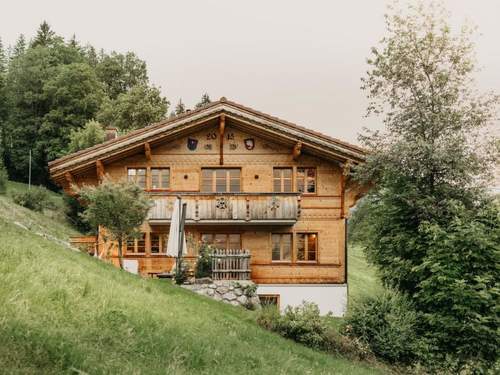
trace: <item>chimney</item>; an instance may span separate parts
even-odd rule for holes
[[[117,138],[118,133],[118,129],[114,127],[107,127],[105,130],[106,141],[112,140],[116,138]]]

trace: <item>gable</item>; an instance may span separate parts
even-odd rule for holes
[[[222,154],[233,155],[263,154],[271,152],[277,154],[292,153],[295,147],[299,153],[312,155],[329,160],[356,163],[363,162],[366,154],[364,150],[358,147],[270,116],[226,100],[222,99],[198,110],[140,129],[118,138],[64,157],[49,163],[51,177],[60,184],[64,181],[68,173],[81,172],[90,168],[95,168],[96,163],[110,163],[138,153],[144,153],[146,149],[155,149],[155,152],[166,153],[183,150],[188,154],[193,153],[205,154],[214,157],[221,154],[220,141],[221,127],[225,124]],[[195,142],[197,147],[193,150],[188,148],[188,138],[192,139],[191,148]]]

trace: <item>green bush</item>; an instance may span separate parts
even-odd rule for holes
[[[391,291],[387,291],[378,296],[366,298],[353,306],[346,319],[344,329],[347,336],[357,338],[363,343],[369,346],[372,352],[379,357],[392,363],[410,363],[416,359],[416,355],[421,352],[421,342],[416,333],[418,320],[417,315],[409,299],[402,295]]]
[[[0,194],[5,194],[7,189],[7,185],[8,177],[7,171],[3,164],[2,160],[0,158]]]
[[[373,356],[368,346],[359,339],[341,335],[329,322],[327,317],[320,316],[320,312],[318,306],[313,303],[303,302],[300,306],[293,308],[288,306],[282,316],[276,306],[265,306],[260,310],[257,320],[259,325],[271,331],[277,332],[282,336],[293,340],[309,347],[332,353],[339,354],[355,359],[371,359]]]
[[[197,278],[212,277],[212,259],[211,255],[213,251],[210,245],[206,244],[202,244],[199,250],[199,254],[195,270],[195,277]]]
[[[48,190],[42,187],[31,187],[31,189],[22,192],[18,192],[13,194],[13,199],[15,203],[20,205],[31,210],[41,212],[45,209],[55,209],[56,207],[55,203],[50,198]]]

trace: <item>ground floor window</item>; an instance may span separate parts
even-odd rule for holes
[[[292,245],[292,233],[284,233],[282,234],[272,234],[272,261],[291,261]]]
[[[152,232],[150,235],[151,252],[152,254],[156,254],[165,253],[167,249],[168,241],[168,233],[162,233]]]
[[[201,238],[202,242],[206,244],[210,245],[218,249],[241,249],[241,235],[238,233],[233,234],[213,233],[202,233]]]
[[[268,306],[274,306],[277,308],[279,308],[279,301],[280,297],[279,295],[263,294],[259,294],[258,296],[261,304],[263,307]]]
[[[297,245],[297,261],[317,261],[317,233],[297,233],[296,239]]]
[[[141,254],[145,253],[146,248],[145,244],[147,244],[145,240],[146,234],[142,232],[138,238],[129,238],[126,242],[126,252],[129,253],[137,253]]]

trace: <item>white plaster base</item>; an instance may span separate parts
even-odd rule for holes
[[[257,290],[257,294],[261,295],[279,295],[280,309],[282,312],[288,306],[294,307],[299,305],[304,301],[317,303],[322,315],[325,315],[330,312],[337,317],[343,317],[347,308],[347,284],[259,284]]]

